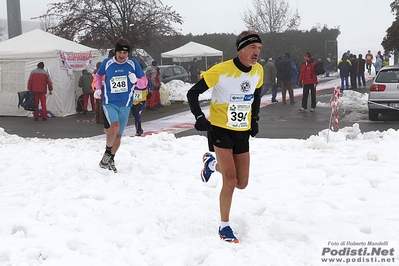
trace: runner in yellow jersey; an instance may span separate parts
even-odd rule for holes
[[[228,242],[239,243],[230,226],[229,219],[233,193],[235,188],[243,189],[248,185],[250,156],[249,152],[249,136],[255,137],[259,131],[258,126],[260,103],[260,94],[263,83],[263,68],[258,62],[261,46],[261,39],[255,31],[244,31],[236,38],[236,45],[238,54],[236,58],[218,64],[201,74],[201,79],[188,91],[187,96],[191,111],[196,119],[195,128],[199,131],[208,131],[209,151],[216,153],[216,160],[210,152],[205,153],[203,157],[204,167],[201,171],[201,179],[207,183],[214,170],[222,173],[223,184],[220,194],[220,207],[221,223],[219,229],[219,237]],[[199,95],[212,87],[209,121],[205,116],[200,107],[198,99]]]

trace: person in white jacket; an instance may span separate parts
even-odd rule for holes
[[[376,76],[380,70],[382,66],[382,58],[381,60],[380,55],[377,54],[376,57],[376,62],[374,63],[373,64],[375,68]]]

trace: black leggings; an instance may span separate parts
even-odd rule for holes
[[[303,85],[303,93],[302,104],[302,108],[307,109],[307,107],[309,91],[310,89],[311,95],[311,108],[313,108],[313,110],[316,106],[316,89],[314,84],[307,84]]]
[[[135,123],[141,123],[141,114],[145,106],[145,101],[141,102],[140,102],[137,104],[132,106],[131,108],[131,112],[135,120]]]

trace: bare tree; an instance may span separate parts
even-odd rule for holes
[[[55,25],[49,26],[48,31],[58,36],[97,48],[112,47],[118,38],[123,37],[131,41],[135,48],[140,48],[149,47],[157,42],[160,36],[178,35],[177,29],[172,27],[172,24],[183,24],[182,17],[169,6],[164,6],[160,0],[65,0],[65,2],[54,3],[50,4],[47,13],[37,18],[39,18],[45,21],[57,21]]]
[[[46,32],[51,31],[52,27],[56,26],[56,24],[53,17],[50,15],[48,15],[48,11],[46,14],[39,17],[40,19],[40,28]]]
[[[391,11],[397,18],[399,15],[399,0],[395,0],[390,4],[391,10]]]
[[[284,0],[252,0],[255,12],[249,9],[245,12],[243,16],[243,20],[247,27],[260,33],[272,33],[283,32],[287,30],[296,30],[300,23],[300,17],[297,9],[292,15],[289,4]]]

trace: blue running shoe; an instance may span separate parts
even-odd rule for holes
[[[214,156],[210,153],[208,152],[203,155],[203,159],[204,167],[201,171],[201,178],[203,182],[208,182],[210,178],[211,174],[215,171],[212,171],[209,167],[209,163],[215,160]]]
[[[239,241],[235,236],[230,226],[226,226],[228,227],[224,227],[221,231],[219,226],[219,235],[221,239],[227,242],[232,243],[239,243]]]

